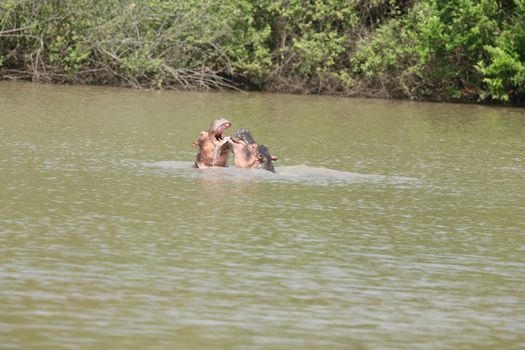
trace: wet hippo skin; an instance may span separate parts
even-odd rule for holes
[[[194,167],[199,168],[207,168],[217,166],[222,167],[226,166],[229,154],[229,146],[223,140],[224,136],[223,134],[225,130],[231,126],[231,122],[223,118],[215,119],[211,124],[209,129],[201,131],[198,139],[192,144],[199,149],[195,160]]]
[[[275,172],[272,161],[277,160],[277,157],[271,155],[266,145],[258,144],[255,141],[249,130],[245,129],[238,129],[227,141],[231,148],[234,155],[235,166],[239,168],[259,168],[274,172]]]

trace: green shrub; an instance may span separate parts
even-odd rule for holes
[[[493,44],[484,46],[488,55],[488,59],[479,61],[476,67],[483,76],[483,80],[486,84],[486,88],[482,92],[481,99],[488,100],[493,100],[506,102],[511,101],[518,103],[524,103],[525,93],[525,1],[521,0],[516,0],[512,9],[512,16],[508,16],[503,26],[503,30]]]
[[[494,0],[452,0],[448,1],[430,0],[417,3],[404,17],[393,20],[379,29],[371,39],[362,41],[353,58],[354,72],[363,78],[361,82],[376,89],[380,86],[386,89],[385,94],[397,97],[445,99],[475,99],[481,87],[482,80],[476,67],[477,62],[486,55],[484,47],[489,43],[493,43],[498,26],[496,20],[499,14],[499,8]]]
[[[225,88],[240,88],[309,93],[325,93],[418,99],[517,102],[525,100],[525,0],[256,0],[118,0],[0,0],[0,78],[19,78],[40,81],[117,85],[144,88],[167,88],[174,87],[190,89]]]

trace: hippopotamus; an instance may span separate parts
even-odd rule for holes
[[[234,156],[235,166],[239,168],[258,168],[267,170],[273,172],[275,172],[272,161],[276,161],[279,157],[271,155],[266,145],[257,144],[253,138],[249,130],[245,129],[238,129],[230,137],[225,139],[232,149]]]
[[[211,124],[209,129],[201,131],[197,141],[193,142],[193,146],[199,148],[194,165],[197,168],[207,168],[217,166],[222,167],[226,166],[229,154],[229,147],[223,140],[224,136],[223,134],[225,130],[231,126],[231,122],[223,118],[215,119]]]

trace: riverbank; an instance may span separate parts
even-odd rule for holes
[[[281,2],[263,0],[207,1],[91,1],[24,0],[1,2],[0,10],[0,79],[19,79],[37,82],[106,85],[153,89],[229,89],[422,100],[493,103],[520,105],[525,101],[525,30],[522,26],[525,15],[525,1],[425,0],[375,0],[343,3],[291,1]]]

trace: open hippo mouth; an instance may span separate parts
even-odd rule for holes
[[[205,168],[218,166],[225,167],[227,162],[229,153],[229,147],[225,145],[227,137],[224,136],[224,131],[231,126],[231,122],[223,118],[213,120],[208,130],[201,131],[198,139],[192,144],[199,149],[194,166],[198,168]]]
[[[237,129],[228,139],[228,141],[234,154],[236,166],[242,168],[261,168],[272,172],[276,172],[271,161],[277,160],[277,157],[271,155],[266,145],[259,145],[253,138],[249,130],[245,129]]]
[[[230,137],[232,142],[239,143],[243,143],[244,145],[255,144],[257,144],[256,143],[251,134],[247,129],[237,129]]]
[[[211,125],[209,130],[214,133],[214,137],[218,140],[222,140],[224,136],[223,135],[224,131],[231,126],[231,122],[226,119],[222,118],[213,121]]]

